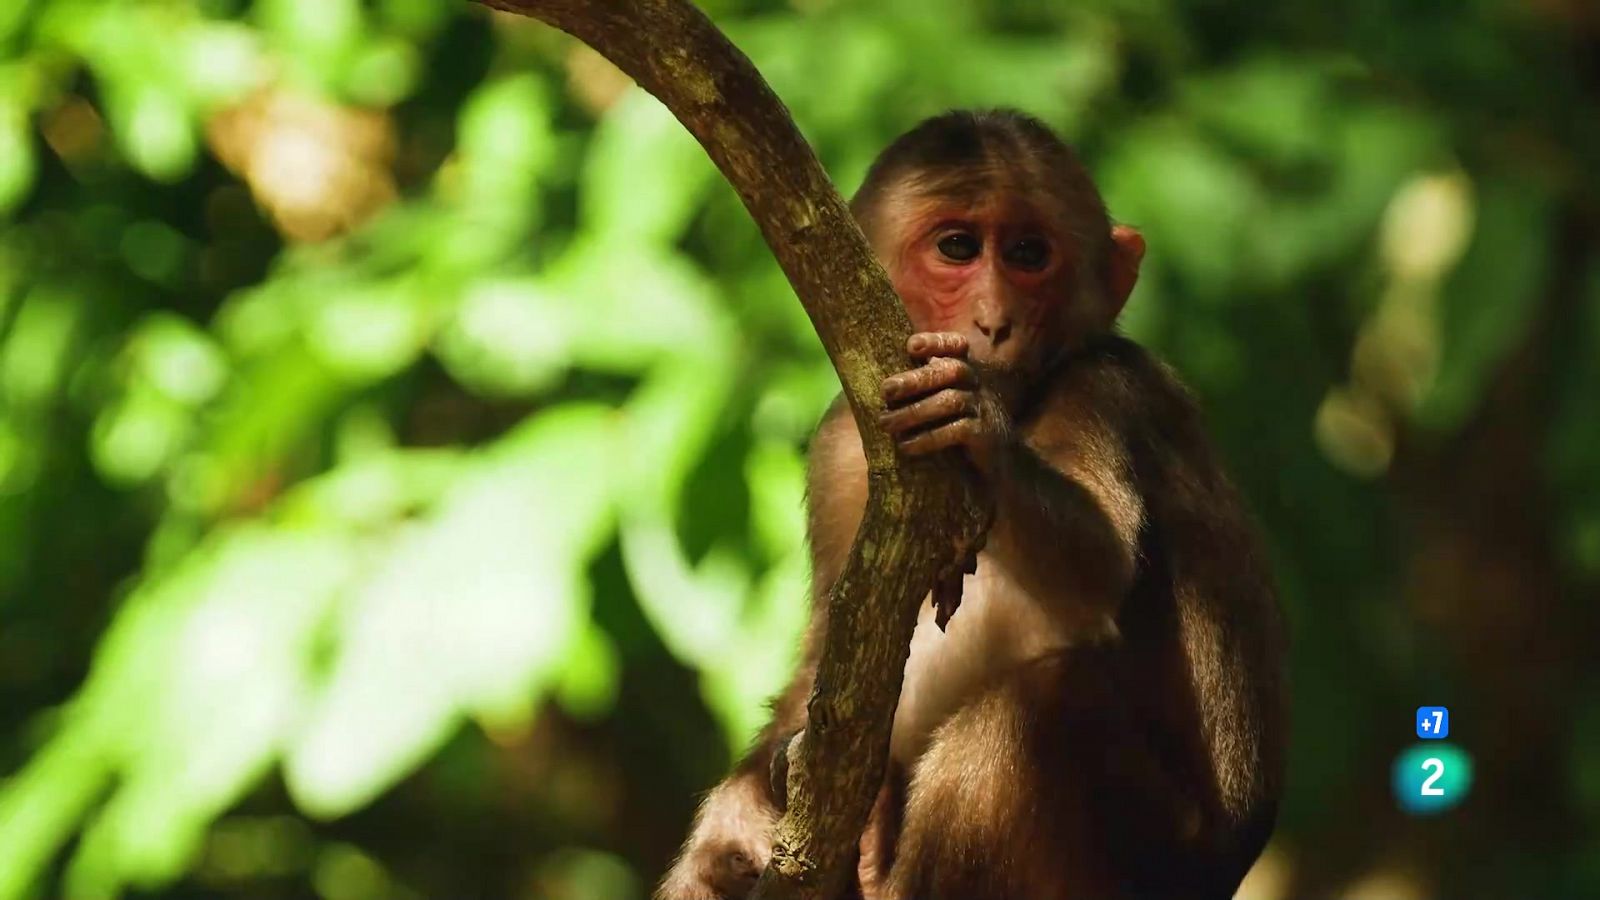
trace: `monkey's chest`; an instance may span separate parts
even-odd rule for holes
[[[1034,599],[1030,597],[997,566],[980,553],[976,572],[964,579],[961,605],[942,633],[935,623],[931,603],[924,602],[913,637],[891,739],[891,756],[907,767],[921,755],[932,732],[955,712],[975,700],[1019,666],[1070,647],[1072,635]]]

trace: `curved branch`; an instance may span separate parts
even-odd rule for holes
[[[911,365],[904,348],[911,323],[855,221],[780,101],[752,65],[699,10],[684,0],[480,0],[490,7],[539,18],[587,43],[662,101],[699,141],[741,197],[803,304],[838,374],[861,433],[869,467],[869,491],[863,521],[845,566],[829,597],[829,614],[805,734],[790,765],[788,808],[775,833],[773,858],[754,895],[761,898],[837,897],[850,876],[860,835],[883,776],[892,721],[918,608],[937,579],[950,577],[975,546],[985,518],[969,468],[953,453],[925,461],[901,461],[875,419],[883,407],[877,388],[884,377]]]

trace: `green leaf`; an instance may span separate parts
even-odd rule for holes
[[[715,374],[738,342],[739,333],[723,309],[717,287],[681,255],[638,245],[628,254],[617,256],[606,242],[592,235],[577,239],[547,273],[546,289],[575,321],[571,329],[574,359],[581,365],[608,371],[639,373],[664,356],[706,357],[708,375]]]
[[[531,205],[537,177],[551,165],[555,155],[555,141],[551,122],[552,102],[545,84],[531,75],[520,75],[489,81],[475,90],[462,110],[458,127],[459,170],[454,173],[463,186],[461,193],[466,205]]]
[[[121,485],[137,484],[155,476],[183,445],[192,431],[193,421],[188,410],[181,405],[147,388],[137,387],[123,397],[120,402],[103,410],[96,419],[92,433],[91,454],[97,469],[110,482]]]
[[[585,721],[597,721],[613,708],[619,687],[622,665],[615,645],[602,629],[592,623],[578,630],[558,673],[555,693],[568,714]]]
[[[353,549],[339,534],[322,531],[280,531],[253,526],[226,531],[206,543],[167,576],[143,585],[133,596],[96,654],[95,667],[81,698],[82,711],[118,776],[118,787],[87,829],[72,863],[69,880],[72,896],[106,896],[127,883],[156,887],[175,878],[189,866],[210,821],[233,803],[264,774],[296,719],[310,666],[316,626],[352,569]]]
[[[14,97],[0,96],[0,215],[4,215],[19,205],[28,196],[37,173],[37,161],[34,151],[34,140],[27,112]]]
[[[259,33],[238,23],[209,21],[190,23],[183,29],[180,42],[180,56],[174,62],[179,68],[175,80],[188,91],[195,102],[203,107],[211,108],[240,100],[251,90],[259,86],[270,73],[270,60],[266,57]]]
[[[1548,289],[1546,280],[1552,243],[1550,198],[1534,184],[1499,179],[1481,183],[1476,216],[1477,226],[1460,264],[1441,286],[1438,303],[1441,355],[1435,380],[1418,411],[1417,420],[1426,427],[1444,432],[1458,427],[1476,409],[1483,390],[1501,362],[1523,341],[1541,292]]]
[[[535,393],[552,385],[570,367],[577,330],[581,330],[582,307],[536,278],[486,280],[468,287],[449,325],[441,331],[435,348],[446,369],[472,391],[491,396]]]
[[[332,371],[358,381],[371,381],[390,376],[410,365],[419,357],[431,334],[429,311],[419,284],[414,278],[403,277],[386,281],[355,284],[316,299],[308,326],[307,337],[309,349]]]
[[[48,405],[60,390],[72,363],[77,336],[89,312],[78,294],[55,285],[43,284],[30,291],[22,300],[9,323],[9,329],[0,348],[0,385],[5,401],[17,409],[34,409]]]
[[[433,513],[402,526],[343,612],[337,627],[338,657],[286,759],[286,775],[291,792],[303,809],[320,816],[338,816],[364,805],[427,758],[468,714],[498,729],[523,725],[584,622],[589,601],[586,566],[610,528],[611,487],[595,474],[613,463],[616,432],[610,412],[596,407],[557,407],[527,422],[495,445],[447,492]]]
[[[106,110],[113,132],[124,155],[133,166],[147,176],[158,181],[176,181],[190,172],[197,157],[197,144],[186,106],[177,94],[148,80],[126,85],[116,85],[107,89]]]
[[[133,333],[130,344],[137,375],[164,397],[185,405],[197,406],[215,397],[224,386],[228,373],[228,363],[209,335],[178,316],[158,312],[146,318]]]
[[[642,245],[671,242],[683,233],[716,173],[705,153],[665,107],[642,91],[632,90],[614,105],[596,128],[580,178],[580,224],[588,238],[608,247],[629,246],[630,254]]]
[[[1266,205],[1260,186],[1242,165],[1183,122],[1159,119],[1131,131],[1113,152],[1100,178],[1103,191],[1117,219],[1141,228],[1149,242],[1150,256],[1145,263],[1170,266],[1194,287],[1197,296],[1216,301],[1229,295],[1242,275],[1238,267],[1249,259],[1238,250],[1250,246],[1251,227]]]
[[[361,40],[362,12],[359,0],[261,0],[254,6],[262,28],[276,39],[281,51],[279,55],[288,65],[292,73],[312,84],[330,88],[337,83],[350,56]]]

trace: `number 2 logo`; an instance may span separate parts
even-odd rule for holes
[[[1442,741],[1430,740],[1404,749],[1396,758],[1390,770],[1393,795],[1402,810],[1413,815],[1430,815],[1452,809],[1464,801],[1470,792],[1473,778],[1473,761],[1466,751]]]
[[[1420,796],[1443,796],[1445,792],[1443,788],[1435,787],[1434,783],[1444,776],[1445,766],[1443,761],[1435,756],[1422,761],[1421,768],[1426,771],[1432,770],[1432,774],[1421,783],[1420,790]]]

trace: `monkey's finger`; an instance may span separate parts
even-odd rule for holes
[[[956,572],[936,580],[932,590],[932,602],[935,609],[935,623],[942,632],[946,630],[947,623],[961,604],[963,583],[961,572]]]
[[[931,393],[945,388],[972,385],[974,381],[972,369],[963,361],[946,357],[934,357],[918,368],[890,376],[881,383],[881,395],[887,406],[896,406],[909,399]]]
[[[898,446],[902,453],[913,456],[925,455],[949,448],[968,445],[978,437],[979,421],[975,418],[961,418],[915,434],[900,441]]]
[[[958,333],[948,332],[922,332],[911,335],[907,341],[907,351],[914,359],[927,359],[931,357],[965,357],[969,347],[966,337]]]
[[[952,388],[946,388],[914,403],[880,414],[878,423],[893,436],[910,430],[976,413],[976,401],[973,392]]]

